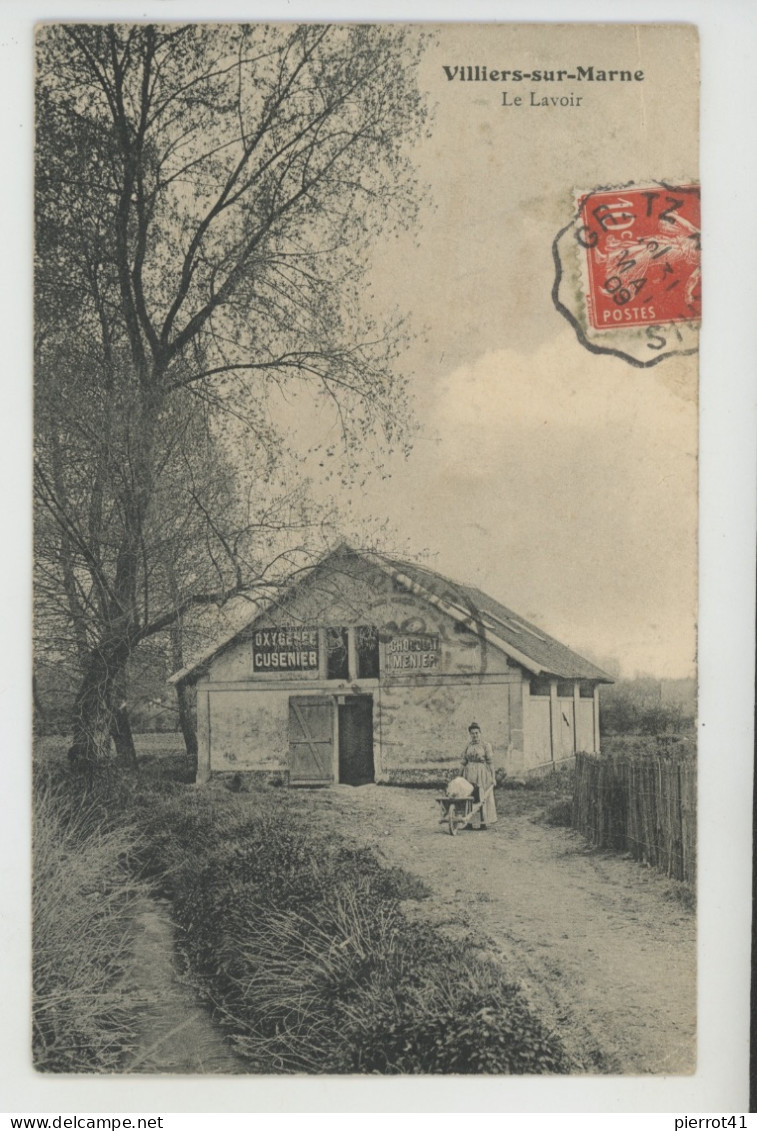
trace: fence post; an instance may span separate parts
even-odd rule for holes
[[[578,753],[576,757],[576,775],[572,808],[572,825],[596,846],[629,851],[635,859],[645,861],[679,880],[694,881],[695,836],[690,839],[692,806],[690,796],[694,777],[690,766],[680,761],[660,756],[618,759],[601,755]]]

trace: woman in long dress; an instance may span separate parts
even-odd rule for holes
[[[474,721],[469,727],[470,740],[463,753],[462,777],[478,788],[478,798],[483,799],[489,787],[494,785],[495,779],[492,761],[492,745],[483,740],[479,725]],[[480,816],[480,829],[486,829],[489,824],[494,824],[498,820],[493,792],[485,800]]]

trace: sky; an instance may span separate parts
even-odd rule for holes
[[[455,578],[475,584],[572,646],[600,658],[616,657],[625,675],[640,671],[672,677],[692,674],[696,588],[696,405],[662,386],[643,397],[619,360],[586,362],[572,346],[568,327],[531,354],[507,348],[488,352],[452,370],[437,382],[421,436],[407,461],[397,464],[391,479],[369,485],[362,504],[376,513],[389,515],[407,546],[430,552],[429,563]]]
[[[672,357],[650,370],[638,370],[620,359],[588,353],[552,302],[554,236],[571,219],[574,193],[602,185],[697,180],[697,45],[693,28],[595,28],[588,43],[585,29],[520,27],[442,29],[424,59],[420,78],[434,112],[431,134],[412,155],[429,194],[418,226],[404,236],[376,245],[369,302],[408,315],[417,338],[404,357],[419,428],[411,457],[390,462],[391,479],[370,476],[363,490],[338,501],[345,514],[388,522],[395,547],[461,581],[473,583],[592,659],[616,659],[625,677],[639,672],[674,678],[694,675],[696,648],[697,423],[697,358]],[[587,64],[645,70],[645,82],[615,87],[581,84],[582,106],[564,109],[504,108],[501,83],[449,82],[442,67],[466,63],[506,68]]]

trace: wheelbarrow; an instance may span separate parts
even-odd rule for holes
[[[443,812],[439,823],[447,823],[450,835],[455,836],[459,830],[467,826],[479,812],[483,811],[483,806],[493,792],[494,786],[493,784],[484,792],[483,796],[477,799],[478,791],[472,796],[465,798],[455,798],[444,796],[436,798]]]

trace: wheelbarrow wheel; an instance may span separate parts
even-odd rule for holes
[[[449,820],[449,829],[450,835],[455,836],[458,831],[458,823],[454,807],[450,807],[448,822]]]

